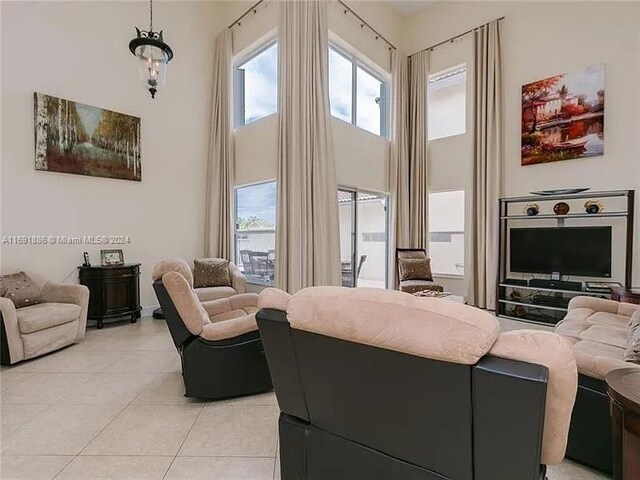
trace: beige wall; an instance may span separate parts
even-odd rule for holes
[[[216,4],[208,2],[157,2],[154,6],[155,26],[164,29],[166,41],[174,48],[175,57],[169,66],[167,86],[152,100],[139,81],[136,62],[126,47],[138,27],[148,26],[148,4],[144,2],[2,2],[2,235],[129,235],[131,244],[105,248],[123,248],[126,262],[142,262],[141,303],[145,306],[158,304],[151,287],[150,274],[154,264],[164,258],[177,256],[191,259],[204,253],[203,235],[205,168],[208,147],[213,38],[228,20]],[[142,117],[142,183],[39,171],[34,171],[33,91],[70,99]],[[82,264],[82,251],[88,251],[94,264],[99,263],[99,245],[16,246],[2,245],[2,267],[35,270],[57,281],[77,282],[76,266]]]
[[[504,49],[505,137],[504,193],[508,196],[526,194],[532,190],[584,186],[597,190],[614,189],[640,189],[640,168],[635,140],[640,130],[640,37],[637,32],[640,21],[640,3],[631,2],[440,2],[407,19],[404,30],[404,46],[409,54],[504,15],[502,44]],[[524,84],[556,74],[575,71],[600,62],[606,63],[606,124],[604,156],[522,167],[520,163],[520,88]],[[635,226],[636,241],[634,271],[634,285],[640,284],[640,223]],[[447,170],[452,183],[466,175],[461,165]],[[456,48],[456,44],[442,48]]]

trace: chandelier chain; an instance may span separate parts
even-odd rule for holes
[[[153,0],[150,0],[150,27],[149,29],[151,33],[153,30]]]

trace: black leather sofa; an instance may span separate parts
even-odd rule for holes
[[[256,315],[281,412],[279,423],[282,480],[543,480],[547,469],[540,461],[548,377],[548,368],[539,365],[485,355],[473,366],[434,360],[291,328],[284,311],[264,307]]]
[[[173,341],[181,357],[182,371],[185,388],[185,396],[206,399],[221,399],[271,391],[272,384],[259,332],[255,330],[232,338],[214,341],[192,334],[186,326],[161,279],[155,281],[153,286],[162,309]]]

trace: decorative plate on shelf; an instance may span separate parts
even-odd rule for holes
[[[589,187],[585,188],[561,189],[547,190],[530,192],[531,194],[543,196],[552,195],[567,195],[580,193],[586,191],[590,189]]]

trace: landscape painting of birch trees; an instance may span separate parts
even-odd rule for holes
[[[35,123],[35,169],[40,170],[137,181],[141,181],[140,136],[140,118],[35,92],[34,97]]]

